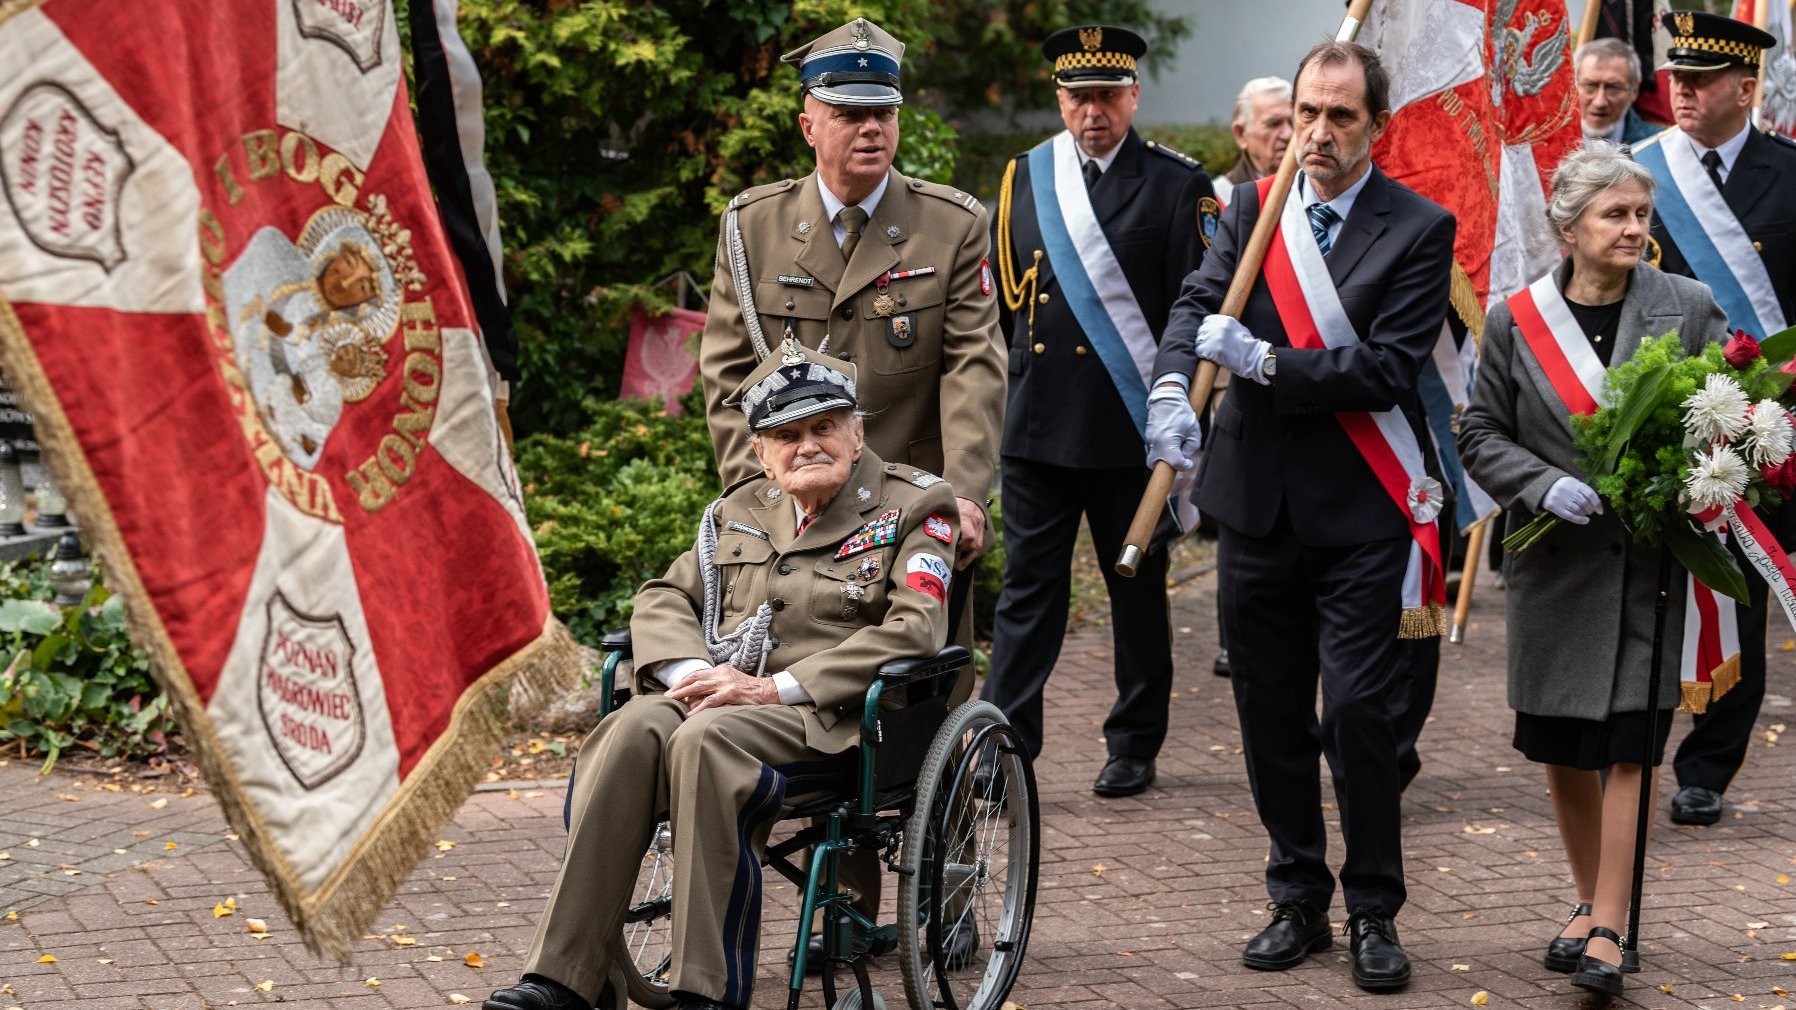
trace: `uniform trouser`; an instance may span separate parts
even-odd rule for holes
[[[1100,470],[1068,468],[1005,456],[1002,464],[1005,573],[994,622],[992,665],[981,695],[1004,711],[1034,757],[1043,746],[1043,692],[1058,657],[1067,628],[1072,559],[1081,513],[1087,518],[1110,598],[1118,696],[1103,726],[1110,755],[1147,760],[1156,756],[1166,735],[1173,670],[1166,585],[1167,551],[1149,552],[1133,579],[1115,573],[1114,563],[1147,482],[1147,472],[1138,466]]]
[[[1436,691],[1442,639],[1436,636],[1421,639],[1399,641],[1401,687],[1396,695],[1397,707],[1392,718],[1397,741],[1400,782],[1404,789],[1418,775],[1422,764],[1418,749],[1418,740],[1430,714]]]
[[[1679,787],[1698,786],[1723,794],[1744,762],[1766,690],[1767,656],[1768,587],[1745,559],[1736,542],[1730,539],[1730,546],[1742,571],[1746,573],[1750,605],[1735,605],[1741,651],[1739,682],[1721,698],[1711,701],[1705,713],[1692,717],[1692,728],[1680,744],[1673,761]]]
[[[1395,634],[1401,614],[1401,585],[1411,544],[1408,538],[1337,547],[1311,547],[1299,542],[1287,516],[1282,513],[1266,537],[1253,537],[1223,526],[1218,543],[1218,571],[1230,648],[1231,673],[1251,790],[1272,844],[1266,878],[1271,898],[1278,902],[1302,900],[1326,910],[1336,886],[1328,867],[1317,752],[1327,756],[1347,850],[1339,876],[1349,910],[1396,915],[1406,898],[1400,837],[1400,781],[1394,713],[1403,687],[1402,652]],[[1320,680],[1323,714],[1318,724],[1315,702]]]
[[[830,755],[807,747],[801,712],[786,706],[733,706],[685,716],[685,706],[658,694],[637,697],[600,722],[581,749],[572,795],[570,832],[563,864],[525,961],[525,972],[546,976],[574,990],[589,1003],[596,1002],[605,981],[610,956],[637,879],[641,859],[660,820],[671,821],[675,856],[672,899],[672,989],[732,1006],[748,1006],[754,981],[761,906],[761,858],[773,825],[783,813],[821,793],[843,790],[853,766],[843,754]]]

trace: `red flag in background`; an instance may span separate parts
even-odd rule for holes
[[[630,331],[619,397],[661,401],[667,414],[678,416],[684,411],[679,399],[691,392],[698,373],[696,335],[703,330],[706,313],[683,309],[673,309],[663,316],[651,316],[639,306],[632,310]]]
[[[171,700],[187,741],[236,831],[308,943],[342,953],[360,936],[483,772],[503,730],[504,703],[493,690],[515,673],[514,693],[552,692],[576,666],[550,610],[462,278],[439,226],[410,117],[394,14],[387,0],[195,4],[179,0],[52,0],[0,9],[0,356],[38,419],[40,437]]]
[[[1796,33],[1792,27],[1792,7],[1784,0],[1736,0],[1732,16],[1736,19],[1763,28],[1777,40],[1777,44],[1765,54],[1761,83],[1761,103],[1757,112],[1757,121],[1762,127],[1796,139]]]

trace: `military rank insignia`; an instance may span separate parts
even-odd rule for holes
[[[1220,221],[1221,205],[1214,197],[1202,197],[1199,202],[1197,214],[1199,231],[1206,248],[1210,246]]]
[[[870,549],[895,543],[897,539],[897,528],[902,509],[892,508],[862,526],[842,542],[834,556],[834,560],[841,560]]]
[[[953,540],[953,531],[951,525],[946,518],[936,513],[931,513],[924,521],[924,530],[925,534],[945,544],[951,544]]]

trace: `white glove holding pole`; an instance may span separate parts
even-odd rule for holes
[[[1204,318],[1197,333],[1195,349],[1199,358],[1211,361],[1235,375],[1243,377],[1264,385],[1269,381],[1263,373],[1264,362],[1271,348],[1269,342],[1256,338],[1238,319],[1220,314],[1212,314]]]
[[[1147,455],[1146,465],[1150,470],[1162,459],[1178,471],[1191,471],[1195,466],[1197,453],[1201,445],[1201,432],[1197,415],[1190,405],[1186,390],[1175,385],[1161,385],[1152,390],[1147,400],[1148,412],[1146,430]]]
[[[1569,476],[1560,478],[1549,488],[1542,501],[1543,508],[1562,520],[1579,525],[1589,524],[1589,516],[1603,513],[1603,507],[1600,495],[1585,483]]]

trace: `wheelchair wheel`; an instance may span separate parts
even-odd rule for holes
[[[670,824],[662,822],[643,856],[632,901],[613,951],[613,977],[621,976],[630,1001],[649,1010],[665,1010],[676,1005],[669,986],[672,959],[671,898],[673,883],[674,857]]]
[[[953,711],[934,740],[918,780],[914,806],[904,832],[898,900],[898,952],[907,998],[912,1008],[952,1010],[1000,1010],[1017,978],[1025,952],[1036,891],[1039,848],[1038,803],[1029,754],[999,709],[983,701],[969,701]]]

